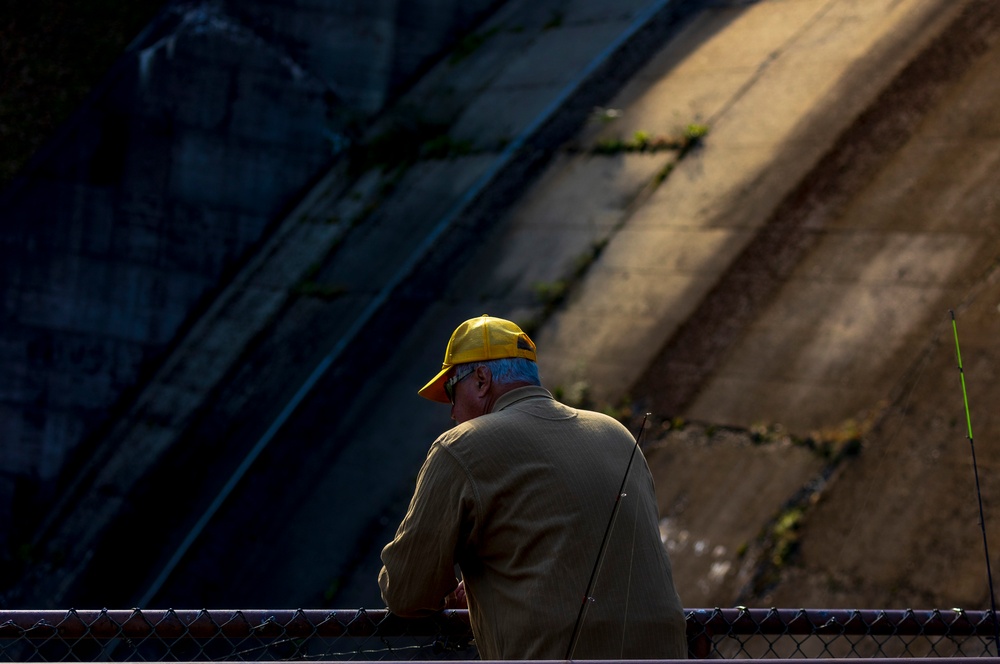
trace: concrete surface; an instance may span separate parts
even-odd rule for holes
[[[824,323],[804,322],[806,338],[817,340],[786,353],[789,366],[814,368],[791,380],[777,379],[767,395],[789,402],[789,394],[824,394],[810,385],[822,380],[837,397],[825,401],[818,396],[793,413],[813,414],[813,423],[831,419],[872,403],[876,391],[893,396],[868,442],[868,461],[852,465],[823,497],[804,528],[802,561],[773,592],[773,601],[823,602],[839,607],[881,594],[900,606],[949,602],[960,607],[988,607],[985,559],[949,309],[956,311],[976,445],[988,535],[995,538],[997,515],[997,344],[1000,319],[997,260],[1000,237],[996,225],[1000,201],[996,164],[1000,158],[997,69],[1000,53],[1000,20],[995,7],[965,21],[949,48],[977,54],[960,74],[949,77],[946,96],[928,110],[907,141],[833,221],[824,237],[744,340],[759,345],[767,327],[776,339],[772,315],[797,307],[804,295],[829,303]],[[738,380],[735,361],[718,374],[709,393]],[[776,375],[757,366],[754,370],[767,382]],[[720,400],[720,409],[737,408],[738,401]],[[761,413],[775,406],[767,399],[761,399]],[[732,356],[746,355],[746,346]]]
[[[622,109],[622,118],[603,131],[626,135],[643,128],[668,132],[683,123],[701,122],[712,127],[703,148],[679,165],[610,242],[604,254],[574,294],[572,304],[559,312],[535,341],[549,350],[540,362],[545,374],[556,385],[587,379],[597,400],[615,400],[629,391],[665,340],[683,323],[798,180],[796,175],[810,169],[852,120],[934,32],[921,30],[927,22],[956,10],[954,4],[918,2],[831,3],[821,0],[786,0],[703,14],[609,105]],[[859,54],[892,53],[864,72],[862,85],[858,85]],[[850,95],[837,86],[851,84]],[[574,330],[588,329],[584,340]],[[625,316],[630,324],[623,328],[619,323]]]
[[[616,94],[599,104],[621,114],[608,124],[598,111],[529,184],[513,191],[488,232],[462,217],[452,234],[475,228],[477,242],[442,263],[428,255],[428,270],[445,284],[439,296],[419,273],[400,283],[401,296],[387,300],[404,320],[386,324],[392,333],[359,347],[357,365],[335,366],[276,438],[154,597],[163,605],[377,606],[377,552],[396,528],[427,445],[448,422],[446,408],[423,402],[414,393],[440,366],[444,343],[457,322],[485,312],[534,322],[544,382],[567,393],[586,392],[598,405],[618,404],[624,396],[646,399],[663,418],[679,415],[717,424],[784,423],[797,433],[840,423],[899,395],[909,362],[927,348],[918,323],[932,319],[943,300],[969,292],[984,272],[957,277],[956,266],[996,256],[988,220],[997,198],[956,194],[971,189],[993,191],[989,132],[949,151],[954,168],[937,169],[937,138],[993,123],[992,103],[957,93],[991,88],[985,51],[993,33],[987,20],[959,62],[964,76],[954,96],[969,114],[964,122],[925,125],[935,130],[866,162],[847,191],[808,189],[825,171],[850,173],[869,136],[868,115],[940,34],[976,33],[955,22],[969,6],[980,19],[994,15],[986,3],[938,1],[765,0],[705,6]],[[206,410],[205,424],[184,430],[195,441],[228,427],[241,437],[282,407],[295,387],[289,375],[307,373],[356,318],[420,234],[414,227],[438,218],[460,177],[472,177],[489,152],[443,164],[418,164],[356,229],[346,234],[315,277],[325,285],[346,285],[344,296],[323,304],[311,298],[295,298],[245,353]],[[649,450],[661,490],[665,541],[673,547],[684,604],[727,605],[742,585],[739,550],[824,465],[800,448],[732,449],[723,442],[703,449]],[[880,526],[873,522],[855,556],[843,556],[820,534],[802,545],[804,559],[771,594],[750,599],[802,605],[794,590],[801,583],[815,604],[913,598],[867,564],[868,559],[893,569],[892,543],[875,557]],[[846,465],[821,500],[833,500],[830,537],[850,542],[858,531],[850,516],[867,511],[882,489],[877,463],[872,476],[851,475]],[[711,126],[703,146],[682,155],[674,151],[604,156],[587,152],[601,137],[629,137],[638,130],[674,135],[692,121]],[[513,44],[546,60],[538,72],[552,72],[554,56],[517,38],[494,33],[467,62],[495,81],[505,81],[500,48]],[[526,122],[519,110],[493,102],[468,135],[485,147]],[[551,314],[537,298],[538,284],[567,283],[569,298]],[[757,301],[754,281],[740,273],[749,262],[777,284]],[[684,335],[711,340],[722,337],[716,356],[688,353]],[[746,308],[708,309],[722,283]],[[891,108],[891,117],[935,118],[928,105]],[[783,225],[817,231],[800,247],[778,232]],[[558,5],[567,30],[584,30],[571,12],[591,5]],[[907,223],[908,217],[942,205],[929,228]],[[959,116],[945,94],[933,96],[942,120]],[[325,219],[339,196],[331,196],[305,215]],[[688,389],[678,397],[652,388],[675,379]],[[903,529],[912,543],[931,525],[914,521]],[[446,112],[457,121],[465,107],[442,93]],[[940,223],[967,201],[968,213],[951,228]],[[909,566],[932,581],[940,563]],[[953,177],[935,196],[930,174]],[[883,508],[895,519],[911,493]],[[538,4],[520,6],[544,28]],[[566,77],[546,76],[556,98]],[[926,179],[901,166],[926,163]],[[525,80],[524,97],[534,96],[539,80]],[[895,202],[917,196],[912,215]],[[856,579],[870,573],[869,596]],[[972,337],[981,350],[995,336]],[[559,26],[534,33],[544,42]],[[434,97],[417,85],[414,100]],[[860,228],[857,219],[883,219]]]

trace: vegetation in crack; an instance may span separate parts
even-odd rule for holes
[[[293,287],[292,292],[296,296],[316,298],[325,301],[330,301],[345,295],[349,290],[341,284],[324,283],[317,278],[323,264],[322,261],[311,264],[297,284]],[[336,244],[331,250],[335,250]]]
[[[762,597],[779,582],[785,569],[796,563],[803,526],[807,521],[813,507],[817,504],[830,478],[845,461],[860,454],[864,437],[873,426],[879,414],[874,411],[859,420],[847,420],[839,426],[823,429],[803,438],[790,436],[781,425],[755,425],[748,430],[751,442],[756,445],[787,443],[806,448],[825,462],[819,474],[797,491],[762,529],[755,540],[740,547],[738,553],[741,558],[754,557],[749,561],[753,568],[750,580],[739,593],[738,603],[753,597]]]
[[[679,135],[654,134],[644,130],[637,130],[628,138],[615,137],[602,139],[596,142],[590,152],[597,155],[613,155],[623,153],[639,152],[643,153],[670,150],[679,151],[679,159],[700,145],[709,132],[707,125],[693,123],[686,126]]]
[[[532,288],[536,303],[540,308],[537,314],[532,318],[518,322],[520,327],[530,335],[536,332],[541,326],[565,301],[574,285],[581,280],[606,247],[608,239],[604,238],[593,243],[583,252],[574,259],[570,273],[564,278],[551,281],[541,281],[533,283]]]
[[[546,31],[558,28],[562,26],[565,19],[564,13],[559,10],[554,10],[550,12],[550,17],[542,27],[543,31]]]
[[[494,27],[484,32],[476,32],[470,33],[460,38],[453,49],[449,59],[449,64],[456,65],[462,62],[474,53],[487,41],[499,31],[499,27]]]
[[[349,159],[349,174],[354,178],[376,167],[386,173],[403,172],[419,160],[444,160],[473,153],[471,141],[455,139],[447,134],[450,127],[447,123],[434,122],[404,114],[389,121],[383,129],[369,138],[352,144],[348,151]]]

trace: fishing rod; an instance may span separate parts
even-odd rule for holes
[[[635,454],[639,447],[639,442],[650,413],[645,413],[631,453],[603,538],[574,627],[571,639],[564,659],[571,660],[579,639],[583,622],[590,605],[595,599],[592,594],[606,551],[608,542],[618,513],[622,498],[626,495],[624,491],[626,483]]]
[[[956,319],[953,310],[949,310],[951,317],[959,372],[961,380],[962,392],[967,424],[968,436],[971,451],[979,511],[979,515],[986,561],[986,565],[994,630],[994,639],[997,650],[997,655],[1000,656],[1000,622],[997,617],[996,604],[986,532],[985,521],[978,470],[976,459],[971,421],[971,414],[968,399],[960,350]]]

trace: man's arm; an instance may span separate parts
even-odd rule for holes
[[[384,547],[381,557],[384,565],[378,578],[383,599],[391,612],[404,617],[414,617],[446,609],[446,598],[456,590],[457,582],[454,571],[455,555],[463,525],[472,508],[471,490],[466,474],[452,455],[435,443],[431,448],[418,476],[415,490],[406,515],[399,527],[394,540]]]

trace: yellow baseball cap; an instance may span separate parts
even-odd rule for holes
[[[479,317],[467,320],[456,328],[448,343],[441,371],[417,393],[421,396],[434,402],[451,403],[444,389],[444,384],[455,366],[471,362],[508,358],[525,358],[536,362],[535,344],[516,324],[510,321],[485,314]]]

